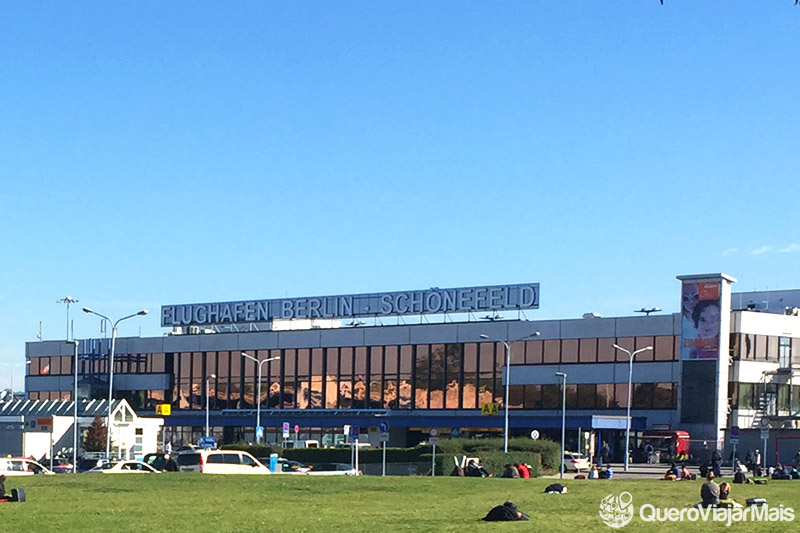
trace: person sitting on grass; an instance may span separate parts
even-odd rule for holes
[[[681,479],[684,480],[692,480],[695,478],[686,465],[682,465],[680,468],[681,475]]]
[[[474,459],[470,460],[465,470],[465,475],[468,477],[491,477],[492,475],[482,466],[478,465]]]
[[[502,475],[503,478],[520,478],[520,474],[518,469],[515,465],[509,464],[504,465],[504,471]]]
[[[742,507],[742,505],[735,501],[730,498],[731,487],[729,483],[724,482],[719,485],[720,493],[720,507]]]
[[[702,507],[715,507],[719,505],[720,501],[720,487],[714,480],[715,476],[712,470],[707,475],[707,480],[701,487],[701,501],[698,505]]]
[[[519,472],[521,478],[526,479],[530,478],[530,469],[528,465],[524,463],[517,464],[517,468]]]
[[[507,521],[530,520],[530,517],[517,509],[516,505],[508,501],[503,504],[492,508],[483,519],[485,521]]]

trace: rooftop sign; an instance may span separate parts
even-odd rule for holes
[[[539,283],[444,289],[434,288],[425,290],[351,295],[241,301],[235,302],[167,305],[161,307],[161,323],[162,327],[263,322],[275,319],[347,318],[493,311],[539,309]]]

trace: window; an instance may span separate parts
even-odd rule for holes
[[[595,409],[597,395],[596,390],[596,385],[592,384],[579,384],[577,390],[577,409]]]
[[[522,408],[524,404],[524,385],[510,385],[509,388],[509,408]]]
[[[614,384],[596,384],[596,391],[597,396],[596,401],[596,405],[597,409],[610,409],[614,407],[613,403],[614,399]]]
[[[558,364],[560,360],[560,341],[557,339],[549,339],[544,341],[544,364]]]
[[[563,339],[561,345],[561,363],[578,363],[578,347],[579,341],[576,339]]]
[[[543,348],[543,341],[539,340],[534,340],[532,341],[526,341],[526,345],[525,360],[526,364],[542,364]]]
[[[654,361],[671,361],[676,360],[675,340],[675,336],[669,335],[671,336],[659,336],[655,337],[654,350]]]
[[[779,343],[778,350],[779,367],[783,368],[787,368],[791,367],[791,347],[790,338],[786,337],[779,337],[778,339]]]
[[[556,409],[560,408],[561,402],[561,393],[559,385],[541,385],[542,403],[542,409]]]
[[[616,344],[632,353],[635,349],[635,338],[629,337],[624,338],[618,338]],[[629,362],[629,357],[627,353],[621,350],[612,347],[616,352],[616,362]],[[637,355],[636,361],[639,361],[641,359],[638,359],[639,355]]]
[[[542,409],[541,389],[542,385],[524,385],[524,405],[525,409]]]
[[[676,384],[670,383],[656,383],[654,391],[653,404],[653,409],[673,409],[677,408],[677,400],[675,392],[676,390]]]
[[[616,354],[617,350],[613,346],[615,339],[611,338],[599,338],[598,341],[598,349],[597,362],[614,362],[616,359]]]
[[[464,345],[464,377],[462,395],[462,404],[465,409],[478,408],[477,383],[478,376],[477,371],[477,345],[473,343],[468,343]]]
[[[741,409],[752,409],[754,406],[755,388],[753,383],[739,383],[738,392],[739,405],[737,406]]]
[[[636,349],[639,350],[647,347],[651,347],[652,349],[643,351],[636,355],[636,362],[650,362],[654,360],[654,354],[655,346],[654,337],[650,336],[645,337],[636,337]]]
[[[632,406],[633,409],[651,409],[653,405],[654,383],[640,383],[634,385],[633,391]]]
[[[755,360],[768,360],[767,347],[767,337],[764,335],[754,335],[755,339]]]
[[[597,361],[597,339],[594,338],[580,339],[579,360],[582,363],[591,363]]]

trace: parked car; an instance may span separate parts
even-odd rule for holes
[[[56,473],[72,473],[73,469],[73,464],[69,459],[62,457],[55,457],[52,463],[52,470]]]
[[[160,471],[141,461],[129,461],[106,462],[87,471],[86,473],[120,474],[132,474],[155,473],[160,473]]]
[[[167,454],[159,452],[155,453],[149,453],[144,456],[142,460],[145,463],[160,471],[164,470],[167,460]]]
[[[350,464],[344,463],[317,463],[309,466],[309,470],[305,473],[309,475],[362,475],[362,472],[352,468]]]
[[[81,473],[85,472],[103,463],[104,461],[103,459],[87,458],[83,458],[78,460],[78,466],[77,470]]]
[[[590,466],[588,458],[581,453],[565,451],[564,454],[564,467],[565,471],[574,471],[579,472],[582,470],[588,470]]]
[[[195,450],[178,454],[175,458],[180,472],[199,472],[209,474],[271,474],[270,470],[248,452],[236,450]]]
[[[55,473],[34,460],[25,458],[0,458],[0,474],[7,476],[26,476],[42,474],[45,475],[54,475]]]
[[[274,473],[304,473],[308,471],[309,467],[299,462],[279,457],[278,459],[277,457],[278,467]],[[261,463],[269,468],[270,464],[270,457],[256,457]]]

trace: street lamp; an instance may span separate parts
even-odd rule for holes
[[[629,452],[630,438],[631,416],[632,386],[632,374],[634,357],[640,353],[648,350],[652,350],[652,346],[648,346],[632,352],[616,344],[612,344],[615,348],[628,354],[629,358],[629,378],[628,383],[627,406],[626,429],[625,447],[624,466],[624,471],[628,472],[629,466]]]
[[[561,443],[561,459],[560,478],[563,479],[564,473],[565,438],[565,434],[566,420],[565,416],[566,408],[566,387],[567,373],[561,372],[556,372],[555,374],[557,378],[563,379],[562,390],[562,420]]]
[[[118,324],[123,321],[138,316],[143,316],[148,314],[148,310],[142,310],[138,312],[121,318],[114,322],[106,316],[96,312],[89,308],[83,307],[83,312],[89,314],[93,314],[102,318],[112,325],[111,347],[108,365],[109,365],[109,391],[107,415],[107,434],[105,455],[106,459],[110,459],[111,429],[112,404],[113,384],[114,366],[115,344]]]
[[[70,304],[79,303],[79,300],[75,299],[70,296],[65,296],[67,297],[57,300],[57,304],[58,303],[66,304],[67,312],[67,331],[66,340],[68,341],[70,338],[69,329],[70,331],[69,308]]]
[[[78,420],[78,358],[79,340],[68,340],[66,343],[74,346],[74,377],[73,400],[74,405],[73,412],[73,474],[77,472],[77,463],[78,457],[77,453],[78,447],[77,448]]]
[[[481,334],[478,336],[482,339],[490,340],[502,343],[505,348],[505,366],[506,370],[505,374],[506,382],[505,387],[504,410],[504,453],[508,453],[509,425],[509,396],[510,374],[510,347],[508,342],[493,338],[485,334]],[[535,337],[540,335],[538,331],[509,342],[517,342],[531,337]]]
[[[14,387],[15,389],[14,380],[14,374],[16,369],[31,364],[31,360],[26,360],[25,362],[14,365],[12,365],[5,363],[0,363],[0,365],[4,366],[11,369],[11,393],[9,402],[15,400],[15,394]]]
[[[209,383],[211,379],[215,379],[217,376],[214,374],[210,374],[206,379],[206,415],[205,434],[205,438],[210,436],[209,411],[209,400],[210,394],[209,387]]]
[[[279,360],[280,356],[260,360],[241,351],[241,355],[256,362],[258,365],[257,399],[257,410],[256,433],[256,442],[260,443],[260,438],[258,434],[258,429],[261,425],[260,411],[261,407],[261,392],[262,372],[263,364],[270,361]]]

